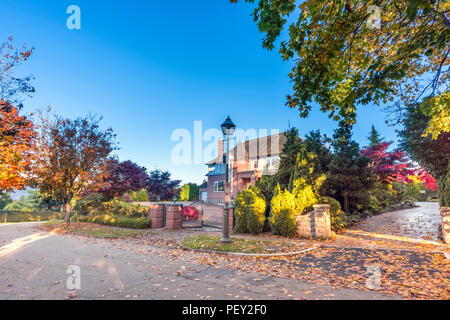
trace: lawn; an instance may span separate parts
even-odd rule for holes
[[[98,237],[111,238],[118,238],[134,236],[141,234],[147,231],[141,230],[133,230],[125,229],[114,227],[104,226],[91,223],[84,223],[74,222],[70,224],[63,223],[63,220],[52,220],[45,223],[44,226],[48,229],[50,229],[58,233],[70,233],[86,235]]]
[[[278,240],[265,240],[242,238],[232,237],[232,244],[221,244],[221,236],[203,235],[194,235],[183,240],[182,244],[185,248],[197,250],[204,250],[239,253],[260,254],[289,253],[305,249],[305,243],[294,243]]]

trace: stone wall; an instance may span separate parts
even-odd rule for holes
[[[297,234],[302,237],[306,238],[319,239],[326,239],[330,238],[332,234],[331,230],[330,207],[328,204],[321,204],[319,205],[314,205],[314,211],[305,215],[301,215],[296,217],[297,225]]]
[[[442,233],[443,239],[445,243],[450,244],[450,207],[441,207],[440,209],[442,220]]]

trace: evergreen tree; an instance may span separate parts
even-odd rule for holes
[[[373,180],[370,168],[368,166],[370,160],[365,157],[361,157],[359,153],[359,147],[357,143],[351,139],[351,126],[341,121],[333,136],[333,145],[334,153],[331,161],[329,165],[329,170],[328,175],[323,187],[325,193],[341,202],[345,212],[349,213],[350,211],[358,208],[358,204],[360,205],[366,202],[368,198],[368,191],[373,187]]]
[[[274,183],[273,187],[275,187],[278,182],[282,190],[287,189],[292,189],[292,176],[294,172],[297,161],[297,157],[298,153],[302,150],[303,146],[303,142],[299,135],[297,128],[294,127],[285,133],[287,140],[283,147],[279,168]]]
[[[372,125],[370,134],[367,139],[370,141],[369,147],[370,146],[372,146],[377,145],[383,141],[384,139],[385,138],[381,138],[379,132],[375,129],[374,125]]]

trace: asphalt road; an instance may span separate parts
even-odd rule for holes
[[[400,296],[384,295],[376,292],[346,288],[334,289],[327,285],[321,285],[270,276],[262,276],[255,272],[235,270],[220,265],[214,266],[202,265],[195,262],[195,253],[184,253],[176,258],[165,254],[166,248],[155,245],[141,244],[135,241],[96,239],[70,235],[57,235],[36,229],[36,223],[0,224],[0,299],[193,299],[358,299],[394,299]],[[67,287],[68,267],[73,265],[80,268],[80,289]],[[77,285],[76,281],[69,281],[69,285]]]

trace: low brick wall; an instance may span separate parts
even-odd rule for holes
[[[442,233],[443,239],[445,243],[450,244],[450,207],[441,207],[440,210],[441,215],[442,219]]]
[[[319,239],[326,239],[330,238],[332,234],[331,229],[330,206],[327,204],[322,204],[318,205],[314,205],[314,211],[307,214],[296,217],[297,227],[297,234],[302,237],[306,238]]]

